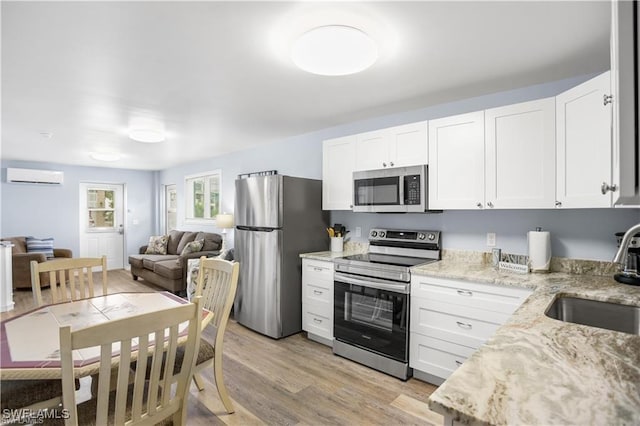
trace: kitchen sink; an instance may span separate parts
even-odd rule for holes
[[[640,335],[640,307],[619,304],[599,301],[568,296],[562,296],[557,298],[545,313],[546,316],[557,320],[638,335]]]

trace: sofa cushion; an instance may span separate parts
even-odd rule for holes
[[[195,238],[198,233],[199,232],[192,232],[186,231],[183,235],[177,248],[176,254],[181,254],[183,251],[185,246],[189,243],[195,240]]]
[[[171,279],[181,279],[183,276],[183,272],[181,266],[176,263],[175,260],[165,260],[161,261],[155,262],[153,272],[159,275]]]
[[[180,254],[180,251],[178,251],[178,247],[185,231],[171,230],[168,236],[169,237],[167,245],[167,250],[166,254]]]
[[[187,243],[184,248],[180,254],[180,256],[183,256],[188,254],[202,251],[202,248],[204,244],[204,240],[197,240]]]
[[[158,255],[167,255],[167,246],[169,237],[166,235],[162,235],[160,236],[151,236],[149,240],[145,254]]]
[[[220,234],[204,232],[199,232],[195,239],[204,239],[204,245],[202,251],[212,251],[219,250],[222,244],[222,237]]]
[[[47,259],[54,259],[54,254],[53,250],[54,238],[42,238],[26,237],[26,244],[28,253],[43,253]]]
[[[143,267],[152,271],[154,271],[155,263],[165,261],[171,261],[176,264],[175,260],[179,257],[176,255],[142,255],[143,261]]]

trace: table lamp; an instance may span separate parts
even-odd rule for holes
[[[234,227],[234,219],[232,214],[223,213],[216,216],[216,226],[222,230],[222,244],[221,251],[226,250],[226,239],[227,229],[230,229]]]

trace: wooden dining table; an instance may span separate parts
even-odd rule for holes
[[[156,292],[152,293],[117,293],[74,301],[43,306],[21,315],[0,322],[0,380],[32,380],[61,378],[59,331],[60,326],[71,325],[72,330],[78,329],[109,321],[175,307],[189,302],[169,292]],[[74,352],[74,365],[76,378],[88,376],[98,372],[100,357],[100,347],[93,347]],[[203,309],[202,318],[203,329],[211,320],[214,313]],[[114,346],[112,354],[115,361],[119,355],[119,348]],[[136,359],[137,350],[132,355],[132,361]],[[183,329],[186,335],[186,322]]]

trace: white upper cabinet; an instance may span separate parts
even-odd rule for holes
[[[606,189],[612,184],[612,146],[611,131],[612,105],[606,100],[610,93],[610,72],[606,72],[582,84],[562,93],[556,97],[557,155],[557,207],[574,208],[607,207],[612,206],[612,192]]]
[[[437,119],[429,121],[428,130],[428,157],[430,161],[428,172],[429,209],[474,209],[483,208],[484,204],[485,193],[484,118],[484,110],[471,113]]]
[[[393,167],[402,167],[416,165],[427,164],[427,122],[425,121],[360,134],[356,135],[357,139],[356,150],[356,170],[372,170]]]
[[[353,193],[352,174],[354,170],[356,161],[356,136],[349,136],[340,138],[323,141],[323,210],[352,210],[352,205]]]
[[[390,167],[401,167],[428,164],[427,135],[427,121],[394,127],[389,129],[390,137],[389,153],[391,158],[390,163]]]
[[[486,159],[485,164],[486,178],[485,199],[487,208],[555,208],[555,97],[485,110],[485,149]]]

